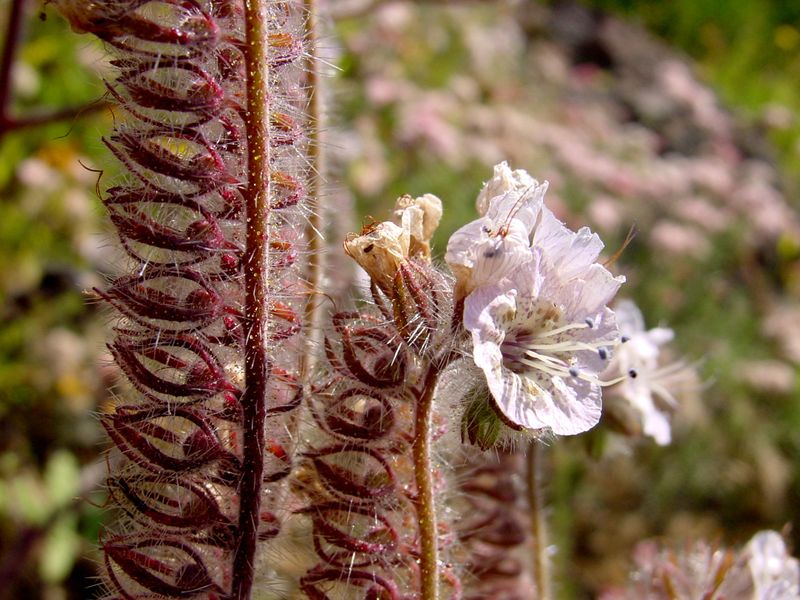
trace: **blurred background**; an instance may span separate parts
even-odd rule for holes
[[[736,546],[764,527],[781,530],[800,548],[800,125],[800,4],[781,0],[730,0],[723,11],[716,0],[540,2],[521,0],[431,2],[336,0],[324,38],[334,66],[327,90],[330,107],[328,141],[334,161],[328,194],[339,234],[360,228],[363,218],[384,219],[398,194],[436,193],[445,203],[445,216],[433,249],[441,257],[451,231],[475,217],[474,198],[501,159],[550,182],[549,205],[574,228],[587,224],[600,234],[612,256],[635,224],[637,234],[612,267],[629,278],[623,293],[639,302],[649,326],[666,325],[677,331],[673,355],[697,364],[697,383],[681,391],[671,445],[662,447],[647,439],[624,439],[610,421],[588,434],[554,444],[548,478],[561,598],[588,598],[626,580],[631,551],[638,540],[653,538],[676,544],[699,537]],[[0,23],[5,51],[0,77],[0,557],[0,598],[91,598],[99,559],[94,546],[103,521],[103,436],[98,421],[115,375],[104,346],[109,316],[85,294],[110,272],[113,241],[97,195],[119,172],[100,141],[113,122],[100,77],[109,72],[102,45],[74,34],[52,8],[35,1],[0,0]]]

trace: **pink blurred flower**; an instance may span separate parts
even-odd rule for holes
[[[697,228],[672,221],[662,220],[653,227],[650,233],[650,239],[654,246],[670,254],[682,256],[689,256],[699,259],[707,255],[711,247],[709,240]]]

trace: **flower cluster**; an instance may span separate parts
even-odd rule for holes
[[[622,600],[645,598],[656,600],[678,598],[729,598],[761,600],[787,600],[800,597],[800,562],[791,556],[781,535],[774,531],[760,531],[738,553],[729,549],[714,547],[704,542],[697,542],[679,552],[671,549],[663,549],[651,542],[640,543],[635,552],[636,570],[627,589],[609,590],[601,596],[602,600]]]
[[[463,297],[463,324],[472,336],[474,363],[483,370],[495,409],[502,420],[514,428],[532,430],[550,429],[554,434],[571,435],[588,430],[599,422],[601,411],[601,387],[608,382],[600,378],[618,342],[619,333],[614,314],[607,306],[624,280],[596,262],[603,245],[598,236],[584,228],[575,233],[567,228],[542,203],[547,184],[541,184],[522,171],[512,171],[502,162],[480,194],[476,205],[482,217],[455,232],[449,242],[445,259],[456,277],[456,299]]]

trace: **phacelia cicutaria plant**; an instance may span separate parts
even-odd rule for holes
[[[291,467],[291,414],[303,395],[297,365],[301,341],[295,341],[303,312],[301,278],[307,164],[304,159],[308,121],[305,115],[303,4],[295,1],[251,0],[113,0],[98,2],[55,1],[76,31],[93,33],[108,45],[118,75],[107,86],[117,106],[115,128],[104,142],[125,168],[126,178],[106,191],[104,201],[127,257],[124,272],[99,292],[119,313],[110,349],[128,384],[118,404],[101,419],[120,456],[109,478],[110,494],[128,519],[102,540],[109,596],[121,598],[249,598],[257,573],[260,543],[277,536],[282,518],[274,502]]]
[[[604,388],[638,415],[637,429],[663,444],[669,441],[668,420],[656,409],[677,404],[670,389],[685,372],[685,363],[658,368],[658,347],[670,337],[663,328],[645,331],[639,310],[620,302],[621,319],[609,305],[624,281],[598,260],[604,244],[587,227],[573,233],[543,204],[547,185],[501,162],[477,197],[478,219],[456,231],[446,246],[447,273],[432,260],[431,240],[442,215],[442,202],[433,195],[399,198],[391,221],[370,224],[345,239],[344,250],[365,272],[369,293],[320,319],[321,221],[318,202],[321,164],[315,0],[54,0],[76,30],[95,34],[108,46],[118,75],[106,85],[118,108],[113,132],[103,141],[124,168],[125,176],[105,191],[104,200],[124,251],[120,273],[98,295],[117,311],[111,352],[124,378],[115,406],[101,416],[113,445],[107,489],[122,518],[101,540],[108,598],[242,600],[255,597],[321,600],[437,600],[446,598],[524,600],[551,597],[549,556],[541,488],[541,439],[583,433],[600,421]]]

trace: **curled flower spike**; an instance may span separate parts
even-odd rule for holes
[[[604,374],[608,378],[618,377],[627,373],[635,373],[636,377],[626,377],[609,391],[611,413],[617,418],[628,422],[623,424],[654,439],[659,445],[668,445],[671,440],[669,414],[678,404],[672,392],[691,374],[691,367],[682,361],[659,366],[660,348],[672,340],[674,336],[672,329],[660,327],[647,330],[641,312],[631,300],[621,300],[614,305],[623,342],[616,350]]]

